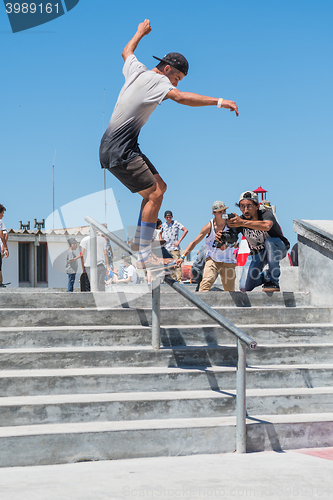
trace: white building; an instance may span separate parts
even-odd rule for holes
[[[19,230],[8,229],[8,241],[9,257],[3,259],[3,263],[2,267],[4,283],[10,282],[9,287],[36,287],[67,288],[67,277],[65,266],[66,254],[69,248],[68,241],[69,238],[75,238],[79,243],[85,236],[89,235],[89,226],[72,228],[45,230],[36,229],[32,230],[23,229]],[[80,260],[78,261],[78,276],[82,271]],[[77,277],[75,283],[76,288],[80,285]]]

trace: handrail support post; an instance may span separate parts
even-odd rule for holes
[[[236,397],[236,449],[237,453],[246,453],[246,345],[239,339],[237,339],[238,360],[237,363],[236,386],[237,390]]]
[[[91,291],[94,292],[98,291],[98,287],[97,264],[97,232],[93,224],[90,224],[90,279]]]
[[[152,272],[152,277],[151,281],[152,289],[152,345],[153,349],[160,349],[160,279],[156,277],[155,273]]]

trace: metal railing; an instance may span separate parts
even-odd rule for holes
[[[239,453],[246,453],[246,345],[251,349],[257,348],[257,343],[241,330],[213,309],[182,285],[169,276],[165,276],[164,281],[176,291],[188,300],[199,309],[220,325],[231,333],[237,337],[237,351],[238,353],[236,379],[236,451]],[[157,312],[159,306],[155,304],[159,299],[159,293],[155,292],[155,301],[153,300],[153,308],[155,307]],[[155,324],[155,341],[157,344],[158,330],[159,326]],[[154,296],[154,287],[153,289],[153,298]],[[156,323],[159,323],[157,318]]]
[[[91,291],[96,292],[98,289],[97,264],[97,230],[103,234],[115,244],[129,254],[135,258],[135,257],[129,246],[118,237],[107,229],[105,226],[99,223],[90,216],[86,216],[84,219],[90,226],[90,256],[91,254],[90,263],[90,273],[91,277],[90,282]]]
[[[237,338],[237,350],[238,354],[236,380],[236,451],[239,453],[246,453],[246,347],[253,349],[257,348],[257,343],[241,330],[213,309],[182,285],[166,274],[163,281],[221,326],[230,332]],[[98,230],[127,253],[135,257],[129,246],[105,227],[89,216],[85,216],[85,219],[90,225],[91,282],[91,291],[97,291],[97,253],[96,230]],[[152,273],[152,347],[155,349],[160,349],[161,340],[160,331],[160,287],[161,279],[154,273]]]

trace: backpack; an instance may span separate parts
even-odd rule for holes
[[[80,276],[79,283],[80,281],[80,288],[81,292],[89,292],[90,290],[90,284],[88,276],[86,271],[84,271]]]

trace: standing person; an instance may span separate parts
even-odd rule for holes
[[[227,222],[226,213],[227,207],[223,201],[215,201],[212,206],[212,212],[214,216],[201,230],[199,234],[186,248],[181,258],[177,261],[177,265],[181,265],[186,256],[191,252],[200,241],[206,236],[205,242],[207,250],[202,280],[199,289],[200,292],[208,292],[211,288],[216,280],[217,276],[220,275],[224,291],[235,291],[236,267],[236,259],[233,253],[235,240],[237,240],[236,231],[232,236],[233,241],[230,247],[225,244],[220,247],[216,247],[216,234],[226,232],[231,233],[226,223]]]
[[[80,254],[76,256],[75,250],[77,249],[78,243],[74,238],[68,239],[69,249],[66,255],[66,272],[68,276],[68,285],[67,292],[74,292],[74,286],[78,265],[77,261],[80,257]]]
[[[191,270],[193,279],[194,279],[197,285],[195,291],[196,292],[198,292],[200,287],[201,282],[203,278],[203,270],[204,270],[207,251],[207,248],[205,244],[204,244],[200,249],[197,254],[197,256],[192,266]]]
[[[234,102],[220,98],[210,97],[188,92],[182,92],[176,89],[179,82],[187,75],[189,66],[185,57],[181,54],[174,52],[168,54],[161,59],[154,56],[160,63],[150,71],[135,57],[134,52],[142,38],[151,32],[150,20],[140,23],[135,34],[123,50],[122,55],[124,62],[123,72],[125,79],[125,83],[120,93],[108,127],[103,136],[100,147],[100,160],[102,168],[106,168],[133,193],[137,193],[142,197],[142,201],[133,249],[139,249],[137,264],[138,269],[155,265],[158,261],[151,252],[151,243],[160,207],[167,186],[152,163],[141,151],[138,144],[138,137],[141,129],[157,106],[165,99],[170,99],[180,104],[194,107],[203,106],[215,106],[232,110],[238,115],[238,108]]]
[[[106,238],[99,233],[98,232],[96,237],[97,243],[97,266],[98,288],[99,291],[105,291],[105,266],[107,269],[107,274],[109,274],[110,269],[109,265],[107,249]],[[91,268],[90,255],[90,235],[81,240],[80,247],[81,245],[81,251],[80,255],[81,259],[82,271],[86,271],[88,275],[89,281],[91,284],[90,266]]]
[[[167,243],[165,239],[163,239],[162,234],[162,222],[158,217],[155,230],[153,236],[152,248],[158,250],[159,255],[161,255],[164,264],[168,264],[172,262],[174,260],[172,256],[169,251],[165,248],[166,243]]]
[[[2,219],[3,219],[6,209],[1,203],[0,205],[0,286],[6,286],[4,285],[3,285],[2,264],[2,257],[8,258],[9,254],[8,247],[8,236],[6,228],[4,223]]]
[[[269,292],[280,291],[279,283],[280,271],[280,261],[285,257],[290,246],[289,241],[284,237],[281,229],[271,209],[265,209],[261,207],[258,202],[258,195],[251,191],[246,191],[240,195],[238,206],[242,213],[241,217],[235,214],[234,218],[229,220],[228,224],[230,228],[234,228],[243,234],[247,241],[250,249],[250,253],[243,268],[239,286],[241,291],[251,291],[256,287],[262,285],[263,291]],[[268,264],[268,269],[263,271],[264,266]]]
[[[167,210],[164,214],[164,218],[167,220],[162,225],[162,230],[161,234],[163,239],[166,241],[165,245],[165,249],[171,254],[172,258],[176,261],[180,258],[180,244],[187,234],[188,230],[178,221],[173,219],[173,215],[171,211]],[[182,278],[181,267],[177,267],[176,270],[171,272],[170,275],[179,282],[180,282]],[[179,238],[179,233],[180,229],[183,233]]]

